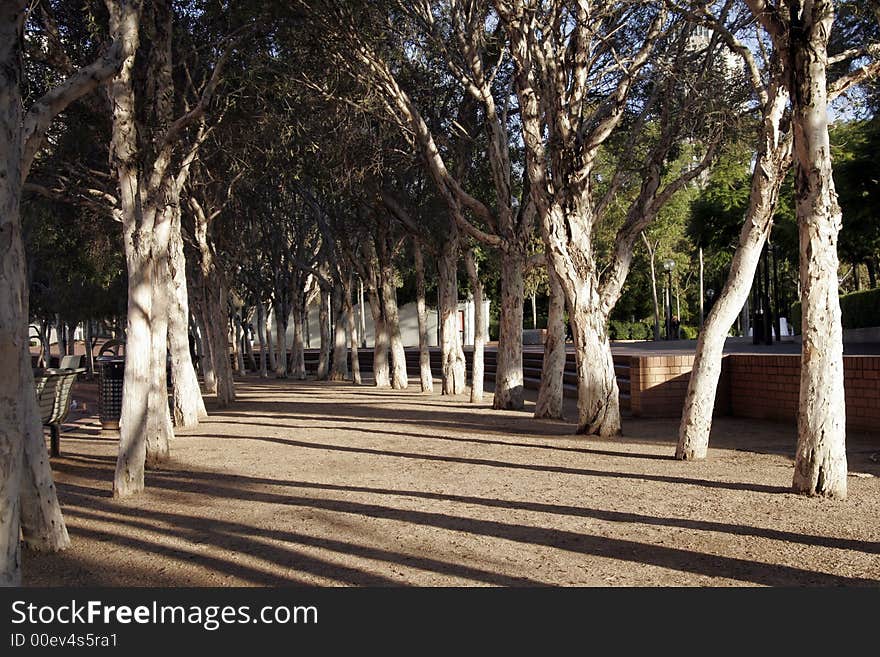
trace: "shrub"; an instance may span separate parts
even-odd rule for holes
[[[693,340],[697,339],[699,332],[699,328],[694,326],[686,325],[680,325],[680,336],[682,339]]]
[[[844,329],[851,329],[880,326],[880,288],[850,293],[839,296],[842,316],[842,325]],[[802,312],[801,303],[797,302],[792,305],[790,320],[796,334],[801,334]]]
[[[610,320],[609,325],[609,336],[611,340],[646,340],[651,338],[652,334],[652,327],[645,322],[631,322],[620,320]]]

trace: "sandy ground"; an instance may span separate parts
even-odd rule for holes
[[[716,420],[709,460],[695,464],[672,460],[676,421],[625,419],[625,437],[611,441],[572,436],[573,424],[531,419],[531,401],[524,412],[498,412],[460,398],[390,390],[329,383],[245,379],[238,384],[239,402],[232,409],[216,411],[198,429],[180,432],[172,445],[172,461],[147,475],[147,492],[126,502],[110,497],[117,436],[100,432],[92,384],[78,383],[74,397],[80,401],[62,435],[62,457],[52,462],[73,545],[61,555],[24,554],[25,585],[199,586],[236,585],[604,586],[879,585],[880,575],[880,436],[849,436],[849,497],[845,502],[814,499],[789,494],[795,431],[790,425],[726,418]]]

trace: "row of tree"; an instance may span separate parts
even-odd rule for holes
[[[756,155],[745,215],[729,275],[705,323],[685,406],[677,457],[704,458],[724,338],[748,294],[788,170],[792,168],[799,241],[804,344],[795,490],[840,498],[846,494],[842,363],[836,249],[840,217],[831,171],[826,109],[830,101],[854,90],[875,73],[878,3],[839,3],[842,18],[833,32],[831,0],[766,0],[606,2],[474,0],[436,2],[300,0],[294,3],[133,0],[63,2],[0,0],[0,129],[3,278],[0,295],[0,354],[16,371],[0,383],[0,395],[10,410],[0,421],[0,549],[4,556],[0,582],[19,579],[19,532],[33,549],[58,550],[69,542],[52,481],[34,401],[28,344],[28,285],[20,207],[23,192],[108,219],[119,238],[127,275],[126,364],[114,495],[128,496],[144,488],[144,467],[167,459],[174,426],[194,426],[206,414],[186,338],[192,325],[199,337],[206,388],[223,407],[236,399],[228,348],[230,307],[240,337],[243,305],[255,307],[263,375],[304,377],[302,319],[308,296],[318,296],[322,312],[320,377],[345,378],[347,328],[354,381],[360,381],[353,297],[361,282],[377,329],[373,378],[378,386],[408,387],[397,305],[395,259],[412,259],[419,312],[422,390],[432,389],[426,334],[426,272],[435,261],[444,394],[464,392],[465,369],[457,322],[459,259],[476,302],[484,294],[479,263],[495,256],[500,271],[498,364],[492,405],[499,409],[523,408],[522,333],[526,280],[544,276],[549,293],[548,336],[537,414],[561,416],[566,313],[577,357],[578,433],[606,436],[621,433],[619,398],[607,327],[625,287],[636,247],[674,201],[703,181],[718,159],[751,138]],[[482,397],[482,345],[476,344],[471,396]],[[173,417],[166,402],[166,358],[172,360]],[[292,346],[285,343],[290,314],[294,317]]]

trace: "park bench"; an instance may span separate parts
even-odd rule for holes
[[[58,369],[46,369],[35,372],[35,383],[37,407],[41,418],[42,426],[49,426],[51,439],[51,456],[60,456],[60,427],[66,419],[70,409],[72,387],[79,373],[84,372],[85,368]]]

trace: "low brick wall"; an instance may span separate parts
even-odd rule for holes
[[[796,422],[800,379],[800,355],[748,355],[732,354],[724,357],[714,413],[753,418]],[[644,417],[679,417],[682,411],[694,355],[631,356],[630,375],[630,402],[633,415]],[[852,430],[877,431],[880,426],[880,356],[844,356],[844,365],[847,427]]]
[[[732,355],[726,357],[731,373],[731,413],[736,416],[796,422],[797,416],[800,375],[800,356],[776,356]],[[880,357],[868,356],[844,356],[844,381],[846,405],[847,428],[862,431],[877,431],[880,426]]]
[[[680,417],[682,411],[694,358],[692,355],[667,355],[635,356],[631,357],[630,373],[630,402],[633,415],[645,417]],[[716,397],[715,414],[729,414],[729,376],[723,362],[718,392]]]
[[[797,416],[800,374],[800,355],[774,356],[748,355],[730,355],[725,358],[731,381],[731,413],[736,416],[764,419],[796,421]]]

